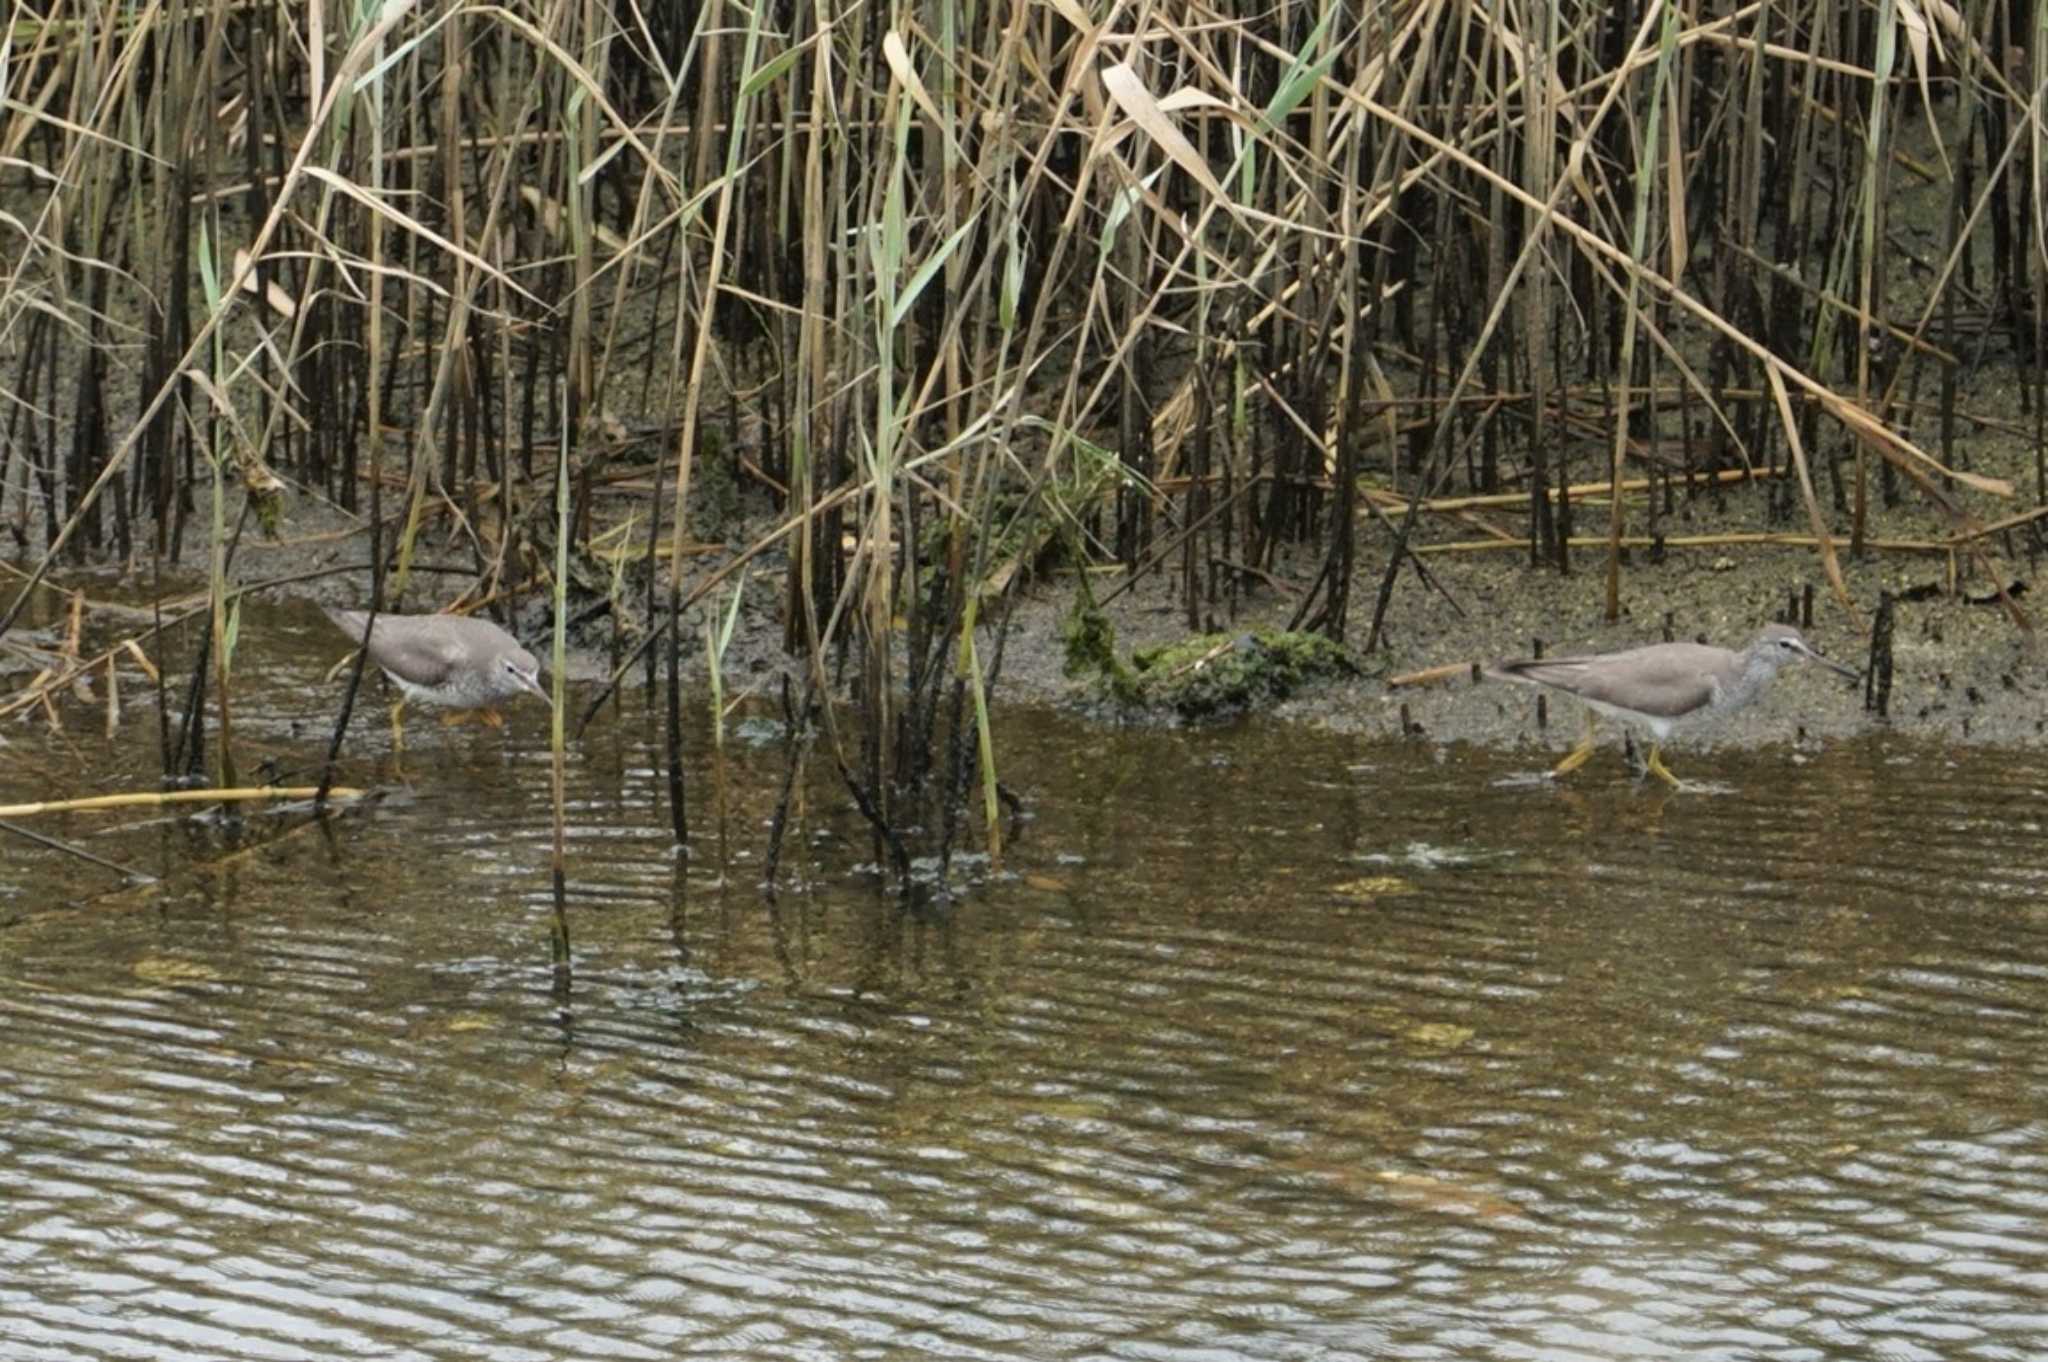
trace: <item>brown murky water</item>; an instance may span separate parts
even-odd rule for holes
[[[722,848],[707,766],[697,772],[694,858],[671,856],[645,720],[636,701],[577,748],[571,776],[575,990],[566,1005],[549,994],[545,716],[530,706],[506,734],[414,727],[414,798],[307,828],[296,815],[253,815],[242,830],[148,814],[45,820],[35,826],[166,879],[149,891],[10,839],[0,857],[0,1351],[9,1362],[87,1359],[1203,1358],[2026,1358],[2048,1338],[2048,897],[2039,756],[1857,741],[1799,759],[1783,748],[1672,758],[1719,793],[1668,794],[1630,779],[1610,750],[1562,791],[1522,781],[1533,755],[1344,741],[1260,723],[1224,732],[1118,733],[1042,712],[1007,716],[1004,775],[1035,813],[998,873],[970,861],[953,907],[908,918],[870,881],[866,837],[837,791],[816,786],[774,910],[758,894],[763,827],[781,768],[774,745],[736,745]],[[108,788],[147,774],[16,727],[0,769],[0,799]],[[308,617],[303,655],[278,658],[244,730],[287,768],[318,752],[317,722],[295,735],[289,707],[337,650]],[[372,769],[382,735],[374,711],[357,732],[355,769]]]

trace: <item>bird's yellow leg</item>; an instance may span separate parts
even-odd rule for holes
[[[1675,776],[1663,762],[1661,758],[1661,745],[1652,743],[1646,767],[1648,774],[1654,775],[1665,781],[1674,789],[1682,789],[1683,785],[1679,778]]]
[[[1584,764],[1593,754],[1596,744],[1596,727],[1593,712],[1589,708],[1585,712],[1585,734],[1580,744],[1553,768],[1553,777],[1566,775]]]
[[[392,706],[391,716],[392,747],[395,756],[403,753],[403,737],[402,716],[406,700],[402,698]]]

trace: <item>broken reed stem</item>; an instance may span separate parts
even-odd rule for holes
[[[0,806],[0,818],[16,818],[51,813],[158,807],[174,804],[246,802],[311,799],[319,792],[317,787],[260,786],[231,788],[125,793]],[[370,792],[362,789],[339,787],[326,792],[329,799],[351,800],[368,798]]]
[[[1529,494],[1526,490],[1511,493],[1429,498],[1420,503],[1422,511],[1439,513],[1491,508],[1520,508],[1527,505]],[[1697,483],[1705,485],[1733,485],[1747,482],[1773,480],[1787,476],[1783,471],[1754,472],[1739,468],[1708,474],[1691,475]],[[1610,480],[1572,484],[1565,489],[1565,495],[1574,501],[1615,495],[1615,484]],[[1658,490],[1662,485],[1649,478],[1625,479],[1620,485],[1622,495]],[[1366,494],[1384,505],[1406,507],[1406,499],[1396,494],[1373,488]],[[1558,489],[1545,487],[1542,494],[1553,502],[1558,496]]]
[[[0,702],[0,719],[45,702],[50,695],[67,688],[102,667],[111,667],[117,655],[127,652],[148,674],[153,684],[157,678],[157,670],[140,647],[139,636],[125,639],[91,658],[75,662],[62,671],[39,676],[20,692]],[[180,624],[193,616],[188,615],[169,621],[171,625]]]
[[[1622,547],[1667,549],[1772,545],[1816,548],[1822,541],[1811,534],[1756,532],[1733,532],[1729,533],[1656,538],[1645,536],[1625,536],[1618,541]],[[1486,539],[1409,546],[1408,552],[1421,556],[1507,550],[1525,547],[1524,541]],[[1895,539],[1873,539],[1866,542],[1867,549],[1909,553],[1948,554],[1957,546],[1951,542]],[[1568,542],[1571,547],[1593,549],[1607,545],[1608,537],[1573,536]]]
[[[1386,685],[1391,689],[1431,684],[1473,676],[1478,664],[1469,661],[1434,666],[1388,678]]]

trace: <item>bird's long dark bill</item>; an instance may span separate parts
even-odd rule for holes
[[[1861,672],[1809,649],[1804,649],[1803,656],[1851,679],[1861,679]]]

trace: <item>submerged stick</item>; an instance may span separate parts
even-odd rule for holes
[[[0,830],[20,837],[49,849],[76,857],[128,878],[145,883],[155,883],[157,877],[121,865],[84,849],[27,828],[0,821]]]

